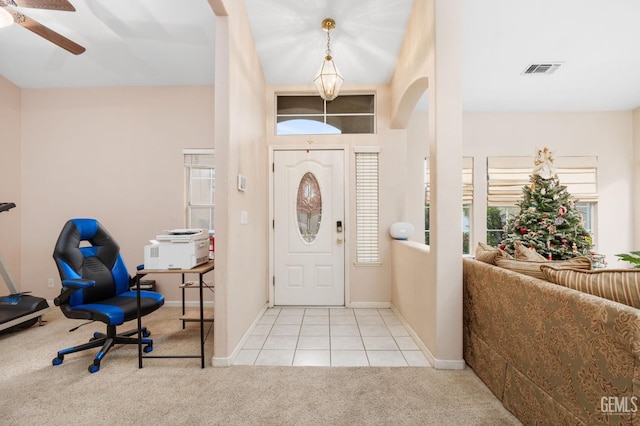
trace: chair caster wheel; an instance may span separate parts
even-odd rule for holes
[[[88,368],[88,371],[91,373],[95,373],[99,371],[100,366],[95,364],[91,364]]]
[[[148,345],[144,347],[143,350],[145,353],[149,353],[152,352],[153,348],[151,345]]]
[[[151,334],[151,332],[147,330],[144,330],[142,334],[142,335],[144,338],[148,338]]]
[[[60,355],[58,356],[52,360],[52,365],[54,365],[54,366],[62,364],[63,360],[64,360],[64,356],[62,355]]]

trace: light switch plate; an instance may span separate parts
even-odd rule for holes
[[[240,219],[240,223],[244,225],[247,224],[248,224],[248,212],[246,211],[241,211]]]
[[[246,191],[247,187],[247,181],[246,177],[242,175],[238,175],[237,178],[237,187],[238,191],[242,191],[242,192]]]

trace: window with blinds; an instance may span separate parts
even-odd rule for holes
[[[463,204],[469,205],[472,204],[474,191],[473,182],[473,157],[463,157],[462,174],[463,196]],[[428,206],[430,195],[430,174],[429,157],[426,157],[424,162],[425,166],[425,175],[424,179],[425,183],[425,202]]]
[[[488,191],[488,206],[508,206],[516,204],[522,197],[522,188],[530,183],[530,178],[534,165],[534,157],[522,157],[500,156],[500,157],[487,157]],[[597,187],[597,157],[591,156],[569,156],[565,157],[556,157],[554,164],[556,168],[560,184],[566,186],[569,193],[577,200],[584,203],[594,203],[598,200]]]
[[[186,149],[183,151],[186,183],[185,186],[186,190],[185,221],[187,228],[194,228],[208,230],[214,230],[214,209],[215,205],[214,201],[215,187],[215,151],[212,149]]]
[[[519,214],[519,207],[515,204],[523,198],[522,187],[530,185],[530,176],[534,167],[534,157],[499,156],[487,158],[487,176],[488,182],[487,197],[487,244],[497,247],[506,236],[504,227]],[[598,199],[597,188],[597,157],[591,156],[577,156],[573,157],[557,157],[554,161],[560,184],[566,186],[568,191],[577,201],[576,208],[583,217],[585,227],[589,232],[594,233],[595,213],[596,203]]]
[[[463,157],[462,172],[462,215],[463,231],[462,240],[463,254],[470,254],[471,245],[470,241],[471,235],[470,229],[471,223],[473,196],[474,192],[473,181],[473,157]],[[424,163],[425,218],[425,244],[430,245],[430,232],[429,217],[430,211],[429,207],[430,203],[430,172],[429,157],[426,157]]]
[[[380,264],[379,245],[379,151],[375,150],[357,149],[355,153],[356,169],[356,264]]]

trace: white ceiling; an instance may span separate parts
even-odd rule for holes
[[[640,105],[640,0],[463,0],[463,95],[465,110],[628,110]],[[215,20],[207,0],[70,0],[77,12],[62,12],[21,8],[21,12],[85,47],[86,53],[75,56],[17,25],[0,29],[0,74],[22,88],[101,86],[184,85],[213,84]],[[345,84],[382,84],[390,82],[413,0],[244,0],[265,75],[270,85],[310,84],[321,62],[326,46],[326,33],[319,27],[323,18],[333,17],[338,27],[331,34],[333,56],[345,79]],[[523,76],[522,72],[531,62],[562,62],[562,66],[552,75]]]
[[[463,80],[464,108],[469,110],[628,110],[640,106],[640,0],[537,0],[533,1],[515,0],[464,0],[463,28]],[[531,62],[559,61],[564,64],[552,75],[520,75]]]
[[[108,86],[196,85],[213,84],[214,66],[213,56],[214,36],[214,16],[207,0],[184,0],[180,2],[173,0],[69,0],[77,10],[72,12],[19,8],[20,12],[68,38],[86,48],[86,53],[76,56],[16,24],[0,29],[0,74],[22,88]]]
[[[271,84],[279,85],[296,84],[311,84],[326,54],[327,36],[321,25],[322,19],[331,18],[336,21],[336,29],[331,32],[331,50],[334,61],[345,78],[345,84],[384,84],[390,82],[402,43],[412,6],[414,0],[315,0],[311,1],[289,0],[244,0],[266,79]]]

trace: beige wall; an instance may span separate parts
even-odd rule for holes
[[[20,169],[21,151],[21,92],[19,88],[4,78],[0,76],[0,202],[14,202],[18,207],[8,212],[0,213],[0,254],[4,259],[10,272],[22,292],[32,289],[30,285],[21,285],[20,262],[20,243],[21,237],[20,230],[22,206]],[[0,282],[0,295],[8,293],[4,282]]]
[[[633,249],[633,228],[638,216],[633,217],[633,166],[632,113],[628,112],[532,112],[510,113],[488,112],[465,112],[463,125],[464,137],[464,154],[475,158],[474,183],[476,194],[486,194],[486,157],[503,155],[516,156],[534,156],[537,148],[548,147],[554,151],[556,156],[566,156],[581,155],[598,157],[598,189],[599,197],[596,221],[597,225],[596,240],[598,252],[605,254],[610,266],[618,266],[615,254]],[[484,241],[486,233],[486,197],[476,195],[474,202],[474,241]]]
[[[421,160],[425,151],[423,141],[428,146],[431,163],[431,246],[429,251],[419,255],[428,266],[422,284],[425,288],[422,295],[435,298],[423,304],[411,306],[401,302],[413,290],[412,280],[404,279],[412,274],[394,274],[392,302],[409,322],[433,357],[435,366],[439,368],[463,368],[462,351],[462,265],[460,254],[460,240],[450,235],[461,235],[462,227],[460,217],[462,184],[461,180],[462,150],[461,37],[462,1],[453,0],[419,0],[414,3],[411,18],[392,83],[394,102],[394,125],[411,124],[411,119],[403,115],[412,110],[427,86],[429,108],[427,126],[409,125],[411,137],[423,136],[420,142],[407,142],[407,153],[422,156],[410,158],[411,177],[415,179],[422,168]],[[406,218],[412,221],[418,231],[424,227],[418,223],[422,206],[412,199],[411,204],[412,214]],[[418,195],[419,187],[412,185],[407,189],[413,198]],[[426,311],[423,306],[433,306],[436,312]],[[412,103],[411,110],[403,102]],[[422,133],[428,130],[428,136]]]
[[[460,171],[462,167],[462,80],[461,72],[462,44],[462,0],[434,0],[432,12],[435,16],[434,55],[430,57],[429,114],[429,149],[431,180],[430,235],[431,252],[433,260],[437,314],[433,330],[435,334],[435,349],[431,350],[437,360],[436,367],[463,368],[462,359],[462,261],[457,255],[460,251],[460,241],[451,235],[461,235],[462,229],[460,214],[462,194],[462,183]]]
[[[425,214],[424,209],[425,204],[424,179],[424,160],[429,154],[429,144],[428,111],[416,111],[412,115],[407,128],[407,159],[406,159],[408,179],[407,188],[408,221],[414,226],[415,232],[411,240],[417,242],[424,243]]]
[[[432,69],[435,55],[434,44],[435,25],[434,0],[415,0],[412,9],[401,49],[391,82],[392,104],[392,117],[391,122],[393,128],[406,128],[409,121],[415,105],[429,85],[429,77],[433,78]]]
[[[216,109],[216,203],[218,207],[216,211],[216,321],[214,325],[215,343],[213,365],[228,365],[248,329],[267,303],[268,283],[268,230],[267,221],[268,207],[267,196],[268,192],[267,177],[268,155],[265,140],[266,121],[265,100],[266,87],[243,2],[225,1],[223,11],[216,7],[216,74],[215,79],[217,90],[215,99]],[[237,190],[236,179],[239,173],[247,177],[247,189],[244,193]],[[248,224],[240,224],[241,212],[248,212]]]
[[[22,223],[21,249],[23,286],[38,295],[50,299],[59,293],[59,277],[52,258],[54,244],[64,223],[73,217],[95,217],[117,238],[130,273],[134,273],[136,266],[144,261],[143,247],[162,230],[184,226],[184,173],[182,152],[183,148],[213,148],[213,86],[198,87],[53,89],[22,89],[22,159],[21,163],[22,201],[20,212]],[[168,302],[180,300],[176,278],[155,277]],[[47,288],[47,278],[55,278],[56,286],[52,289]]]
[[[633,250],[640,250],[640,108],[636,108],[632,113],[633,127],[633,159],[634,193],[633,197],[634,203],[633,208],[632,223],[631,225],[634,230]]]
[[[392,271],[394,285],[392,289],[392,298],[394,306],[411,327],[412,331],[422,344],[421,348],[425,353],[430,363],[438,368],[443,366],[441,360],[436,357],[435,352],[438,344],[433,330],[438,321],[437,290],[436,285],[428,285],[425,278],[431,275],[429,258],[431,248],[423,243],[411,241],[392,241]],[[451,363],[445,363],[445,366],[451,367]]]

